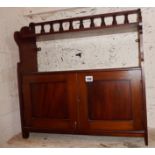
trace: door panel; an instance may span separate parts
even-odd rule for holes
[[[87,83],[88,103],[88,111],[89,119],[92,120],[132,120],[132,109],[131,96],[130,81],[128,80],[120,80],[122,81],[114,80],[99,80],[91,83]]]
[[[25,113],[24,115],[26,122],[25,122],[27,126],[38,128],[56,130],[56,131],[67,130],[74,130],[74,123],[76,119],[77,112],[76,105],[76,74],[70,73],[52,73],[49,75],[43,75],[39,74],[34,76],[32,75],[28,75],[23,77],[23,85],[24,103]]]
[[[103,72],[99,71],[93,72],[78,73],[79,91],[79,100],[80,98],[79,107],[79,114],[78,118],[80,123],[78,124],[80,130],[135,130],[139,130],[143,129],[142,122],[142,105],[141,72],[140,70],[133,70],[129,71],[107,71]],[[93,79],[86,81],[87,77],[91,77]]]
[[[64,81],[60,82],[56,81],[58,82],[40,83],[34,83],[30,84],[31,90],[32,102],[32,116],[36,118],[43,118],[60,119],[65,119],[69,118],[68,104],[67,91],[67,83]]]

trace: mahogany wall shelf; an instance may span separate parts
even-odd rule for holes
[[[148,142],[146,108],[145,87],[143,65],[142,30],[142,21],[141,12],[139,8],[138,10],[134,10],[110,13],[90,16],[80,17],[37,23],[31,23],[27,26],[21,28],[20,32],[15,32],[14,36],[15,40],[19,47],[20,61],[18,64],[18,78],[20,103],[22,130],[23,138],[29,138],[29,132],[45,132],[64,133],[104,135],[125,136],[136,136],[145,138],[145,144],[148,145]],[[92,70],[47,72],[38,72],[37,59],[37,51],[40,50],[36,45],[36,41],[70,38],[86,37],[109,34],[122,33],[127,32],[137,32],[138,36],[139,67],[120,68]],[[133,15],[138,16],[134,22],[128,18]],[[117,20],[120,15],[124,19],[120,24]],[[105,19],[111,17],[111,23],[107,24]],[[96,25],[95,21],[96,19],[100,20],[100,24]],[[36,27],[41,27],[39,32]],[[77,22],[77,27],[73,24]],[[57,24],[57,29],[53,26]],[[66,27],[64,25],[68,25],[67,30]],[[86,20],[88,25],[85,25]],[[46,28],[48,25],[48,31]]]

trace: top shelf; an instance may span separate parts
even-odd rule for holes
[[[80,17],[71,18],[52,21],[43,22],[39,23],[30,23],[29,27],[23,27],[20,32],[22,38],[37,38],[37,41],[38,40],[60,39],[87,36],[101,35],[105,34],[130,32],[133,31],[137,31],[139,25],[140,27],[142,20],[140,8],[136,10],[124,11],[97,15]],[[134,16],[135,18],[133,23],[132,19],[131,22],[129,16]],[[121,24],[118,20],[118,18],[121,18]],[[106,20],[110,20],[109,24]],[[106,29],[107,33],[104,33]],[[98,20],[98,23],[95,22]]]

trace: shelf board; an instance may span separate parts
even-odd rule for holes
[[[59,73],[67,73],[82,72],[86,72],[99,71],[108,72],[111,71],[111,72],[115,71],[113,72],[118,71],[126,71],[137,70],[141,70],[141,67],[139,66],[134,66],[136,67],[131,67],[117,68],[112,68],[100,69],[102,68],[98,69],[85,69],[79,70],[81,69],[77,70],[64,70],[50,71],[42,71],[32,72],[26,73],[26,72],[22,74],[25,75],[38,75],[38,74],[42,75],[46,74]]]

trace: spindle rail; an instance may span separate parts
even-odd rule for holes
[[[25,26],[23,30],[21,30],[21,35],[23,38],[36,37],[48,35],[59,34],[73,32],[78,32],[98,30],[102,30],[108,28],[117,28],[117,27],[122,29],[125,28],[129,28],[129,29],[134,27],[137,28],[137,27],[141,21],[141,14],[140,9],[138,9],[136,10],[125,11],[110,13],[102,14],[90,16],[78,17],[71,18],[58,20],[44,22],[34,23],[30,23],[28,28],[29,29],[25,30]],[[129,19],[129,15],[136,15],[137,17],[136,21],[134,22],[130,21]],[[117,17],[120,17],[118,16],[123,16],[121,17],[125,19],[124,20],[122,23],[118,23]],[[105,18],[112,18],[112,20],[110,24],[107,24],[105,20],[107,19]],[[95,19],[100,19],[100,24],[98,25],[95,24]],[[89,26],[86,27],[84,24],[86,19],[88,22],[89,20]],[[72,24],[75,22],[77,22],[78,27],[74,28],[76,27]],[[45,26],[49,26],[49,30],[47,31],[45,30]],[[68,28],[66,29],[65,30],[64,24],[68,24]],[[39,27],[40,27],[40,31],[38,32],[36,32],[36,28]],[[57,24],[57,29],[58,30],[54,29],[54,25]],[[29,34],[28,32],[29,30]]]

